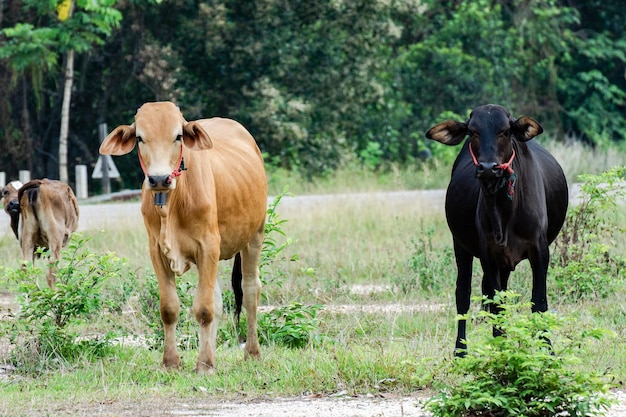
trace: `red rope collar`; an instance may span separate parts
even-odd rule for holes
[[[513,148],[512,153],[512,154],[508,162],[498,165],[495,166],[495,168],[501,169],[509,174],[513,174],[515,172],[514,171],[511,166],[512,162],[515,157],[515,152]],[[479,163],[473,151],[471,143],[469,143],[469,149],[474,165],[478,167]]]
[[[181,166],[183,158],[183,144],[181,143],[180,155],[176,166],[172,172],[169,176],[169,181],[170,181],[174,178],[172,177],[177,177],[182,175],[182,171]],[[145,176],[147,177],[148,173],[146,168],[142,157],[139,148],[138,149],[138,154],[140,165]]]

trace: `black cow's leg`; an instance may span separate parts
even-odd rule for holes
[[[508,287],[508,283],[511,272],[509,268],[500,268],[498,271],[497,281],[496,281],[498,285],[494,291],[494,296],[496,291],[506,291]],[[493,304],[493,302],[490,306],[491,310],[490,311],[494,314],[499,314],[502,310],[501,304]],[[492,333],[493,337],[502,336],[504,333],[500,328],[493,326]]]
[[[549,266],[549,251],[547,243],[546,243],[530,253],[529,259],[533,273],[532,302],[532,312],[544,312],[548,310],[547,293],[547,287],[546,283],[548,266]]]
[[[501,270],[488,261],[481,260],[481,265],[484,272],[482,284],[482,290],[483,296],[486,296],[488,300],[493,301],[496,291],[500,291],[502,289],[501,280]],[[483,309],[488,311],[493,314],[499,314],[500,307],[492,302],[487,305],[483,305]],[[501,329],[494,327],[492,331],[493,336],[496,337],[502,335]],[[504,276],[508,279],[508,276]]]
[[[500,290],[505,292],[508,288],[508,283],[511,271],[508,267],[506,268],[501,268],[500,271]]]
[[[455,241],[454,248],[458,274],[456,285],[456,306],[458,315],[465,316],[469,310],[471,295],[471,283],[473,256],[465,250]],[[464,317],[458,319],[457,337],[455,347],[455,356],[464,357],[467,346],[465,342],[466,338],[466,320]]]
[[[547,279],[547,272],[549,264],[549,251],[548,244],[546,243],[539,246],[537,250],[531,252],[529,259],[533,273],[532,304],[532,309],[533,313],[540,312],[542,313],[547,311],[548,307],[547,296],[547,287],[546,283]],[[551,349],[551,340],[546,336],[542,336],[547,346]]]

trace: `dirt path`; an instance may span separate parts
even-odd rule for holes
[[[41,417],[53,415],[113,417],[194,417],[222,416],[235,417],[400,417],[431,417],[430,413],[426,412],[421,405],[429,396],[421,392],[411,396],[377,395],[350,397],[339,394],[325,397],[309,396],[286,398],[264,398],[233,400],[221,400],[200,392],[196,398],[180,399],[152,398],[137,402],[113,400],[97,403],[83,403],[75,401],[65,404],[54,404],[51,408],[41,404],[30,410],[20,407],[17,414],[0,406],[0,416],[26,415],[33,417]],[[626,417],[626,393],[620,391],[612,394],[621,402],[607,413],[607,417]]]

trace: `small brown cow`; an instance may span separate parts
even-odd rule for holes
[[[198,271],[198,285],[193,304],[194,315],[200,326],[198,355],[196,369],[197,373],[211,373],[215,365],[214,355],[218,321],[222,308],[221,292],[217,277],[219,260],[235,257],[233,280],[238,312],[242,302],[247,312],[247,337],[245,347],[245,356],[259,357],[260,353],[256,316],[261,287],[258,264],[261,254],[267,205],[267,184],[262,156],[254,139],[246,129],[234,120],[220,118],[186,121],[177,106],[170,102],[157,102],[143,104],[136,113],[134,124],[118,126],[105,138],[100,148],[100,154],[121,155],[129,153],[137,144],[140,164],[145,175],[142,191],[142,212],[148,236],[151,259],[158,280],[160,292],[160,308],[165,334],[163,362],[166,368],[178,368],[180,364],[176,341],[176,327],[179,315],[180,305],[176,290],[175,275],[182,275],[194,263]]]
[[[34,261],[37,247],[42,247],[50,250],[51,263],[47,275],[47,280],[50,287],[55,288],[55,265],[59,258],[61,250],[68,242],[72,234],[77,229],[79,214],[78,204],[72,189],[66,184],[60,181],[45,179],[36,179],[22,185],[20,181],[13,181],[1,189],[4,209],[11,218],[11,227],[15,235],[19,239],[23,261]]]

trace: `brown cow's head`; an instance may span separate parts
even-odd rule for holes
[[[538,122],[529,117],[523,117],[513,120],[507,109],[497,105],[484,105],[473,110],[467,122],[448,120],[434,126],[426,134],[427,138],[434,140],[447,145],[458,145],[469,135],[469,148],[476,167],[476,177],[485,181],[492,182],[513,171],[510,165],[514,157],[513,139],[523,143],[542,133],[543,129]]]
[[[139,108],[135,116],[135,122],[131,125],[123,125],[116,128],[107,136],[101,145],[99,150],[100,154],[123,155],[128,153],[138,144],[139,157],[146,179],[146,185],[155,192],[159,193],[176,188],[176,177],[179,173],[183,149],[183,145],[192,150],[203,150],[212,148],[212,142],[208,134],[197,121],[187,122],[177,106],[170,102],[146,103]]]
[[[19,181],[16,180],[11,182],[7,185],[1,189],[1,193],[2,197],[3,205],[5,212],[11,216],[15,215],[19,215],[20,208],[19,210],[18,192],[23,184]]]
[[[20,206],[18,197],[19,191],[23,185],[20,181],[16,180],[10,183],[1,189],[1,196],[5,212],[11,217],[11,227],[17,239],[19,239],[18,229],[20,210]]]

